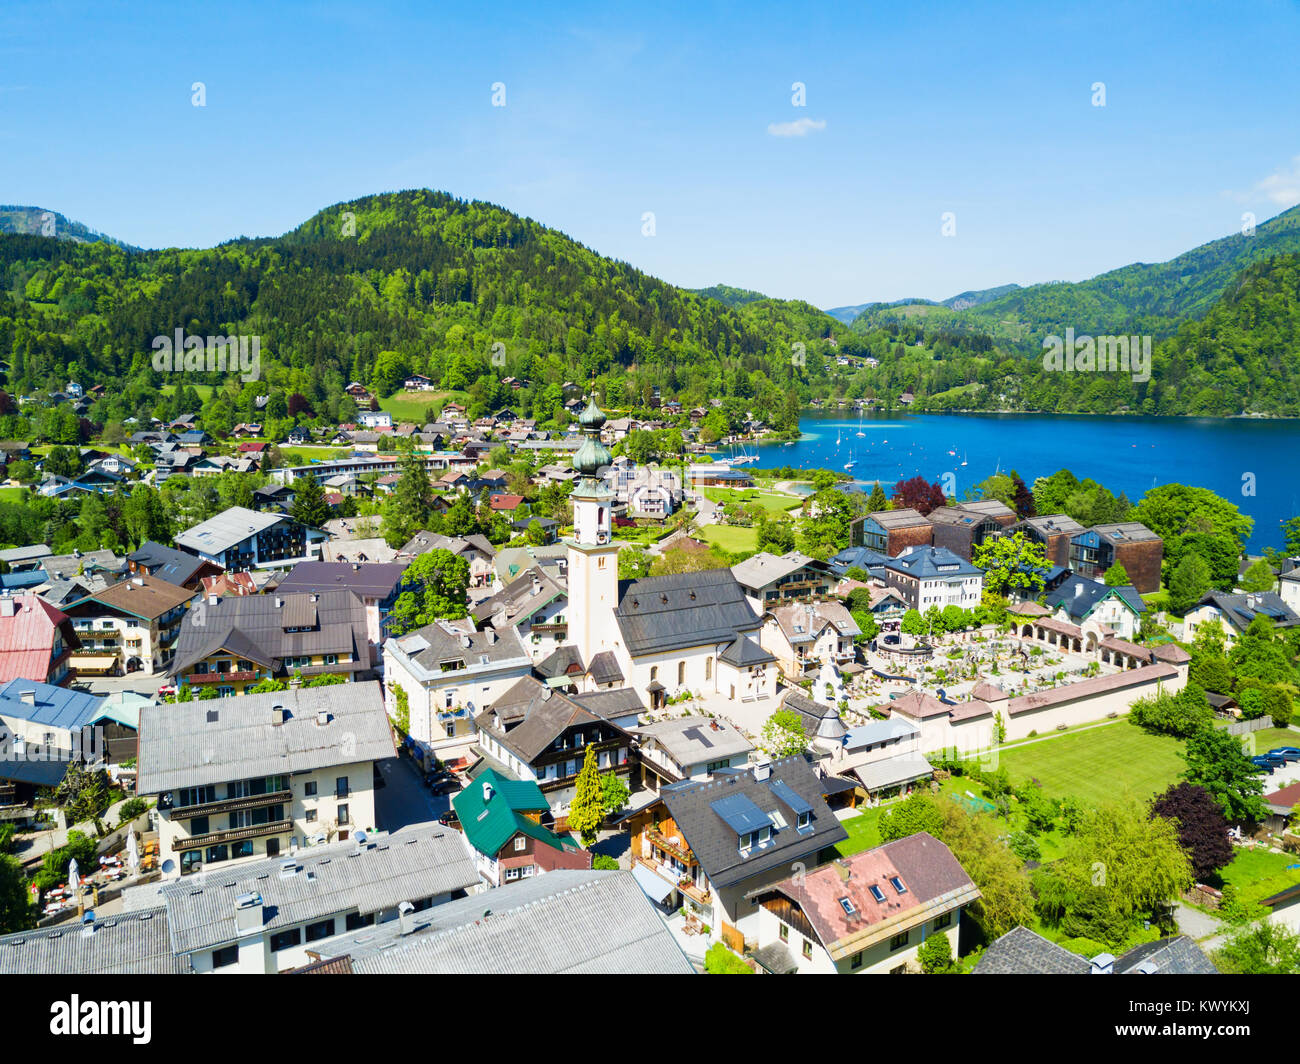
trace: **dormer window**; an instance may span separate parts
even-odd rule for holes
[[[798,817],[797,828],[801,830],[809,827],[811,822],[811,814],[807,812],[801,812]]]

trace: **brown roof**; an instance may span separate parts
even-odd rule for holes
[[[1153,656],[1158,660],[1174,664],[1179,664],[1189,662],[1192,656],[1181,647],[1174,643],[1168,643],[1157,647],[1153,652]]]
[[[74,605],[87,601],[93,601],[146,619],[155,619],[194,598],[195,591],[146,575],[141,574],[132,576],[89,596]]]
[[[988,681],[981,681],[971,692],[969,697],[973,700],[979,700],[987,702],[994,702],[1007,699],[1007,694],[998,686]]]
[[[1129,687],[1176,677],[1179,671],[1167,664],[1152,664],[1106,676],[1094,677],[1041,692],[1015,698],[1009,701],[1008,712],[1013,715]]]
[[[950,720],[954,722],[959,722],[993,715],[993,709],[988,703],[981,700],[973,700],[959,704],[951,709]]]
[[[1270,806],[1275,806],[1289,810],[1297,804],[1300,804],[1300,782],[1296,782],[1264,796],[1264,802]]]
[[[924,719],[949,713],[950,708],[939,701],[933,696],[916,691],[909,691],[892,702],[889,707],[893,710],[914,719]]]
[[[903,528],[930,525],[930,520],[913,508],[901,508],[893,510],[872,512],[865,517],[872,519],[881,527],[886,529]]]
[[[1115,651],[1144,660],[1149,660],[1152,652],[1147,648],[1131,642],[1112,636],[1108,636],[1099,643],[1100,648]]]

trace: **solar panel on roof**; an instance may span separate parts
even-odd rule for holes
[[[748,834],[770,825],[769,819],[753,801],[743,794],[728,795],[709,804],[711,809],[733,830],[739,835]]]
[[[781,780],[773,780],[768,784],[771,791],[797,814],[808,813],[812,812],[813,806],[785,782]]]
[[[683,730],[683,736],[696,742],[707,748],[711,748],[713,744],[707,737],[701,728],[697,727],[693,727]]]

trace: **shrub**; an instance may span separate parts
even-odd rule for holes
[[[137,796],[128,799],[118,808],[119,826],[123,826],[145,812],[148,807],[146,800],[141,797]]]
[[[618,862],[615,858],[601,854],[593,856],[592,868],[595,870],[617,870],[619,866]]]
[[[752,969],[737,955],[721,943],[714,943],[707,951],[705,957],[705,970],[707,974],[753,974]]]
[[[917,957],[925,974],[944,974],[952,971],[954,965],[950,942],[947,935],[941,932],[932,934],[924,940],[918,950]]]
[[[1026,832],[1018,831],[1012,834],[1009,841],[1009,849],[1024,861],[1038,861],[1041,857],[1041,850],[1035,838]]]

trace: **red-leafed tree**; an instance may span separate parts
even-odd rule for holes
[[[300,393],[295,392],[289,396],[287,405],[288,415],[295,418],[301,413],[305,413],[309,416],[313,416],[313,412],[311,404],[307,398]]]
[[[1012,504],[1018,517],[1022,520],[1036,516],[1036,505],[1032,493],[1018,473],[1013,470],[1011,476],[1013,487],[1013,500]]]
[[[1234,854],[1228,834],[1229,824],[1218,802],[1205,788],[1185,781],[1171,787],[1155,799],[1150,814],[1172,820],[1177,824],[1179,841],[1191,861],[1197,881],[1204,882],[1216,871],[1232,861]]]
[[[897,508],[912,508],[925,515],[936,509],[946,505],[946,497],[939,483],[928,483],[923,476],[918,475],[910,479],[901,480],[894,485],[891,501]]]
[[[11,397],[7,391],[0,390],[0,416],[4,416],[12,414],[16,412],[16,407]]]

